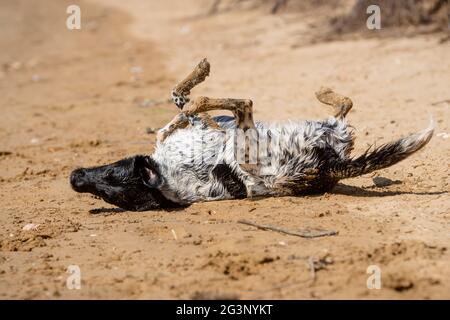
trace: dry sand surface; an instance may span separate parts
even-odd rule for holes
[[[307,41],[320,16],[331,14],[326,7],[318,9],[318,14],[295,12],[272,15],[261,9],[223,12],[212,16],[205,15],[208,1],[181,1],[110,0],[79,2],[82,12],[82,30],[68,31],[65,26],[67,1],[53,0],[30,1],[4,0],[0,2],[0,86],[2,115],[0,119],[0,297],[25,299],[134,298],[276,298],[356,298],[371,299],[450,298],[450,151],[448,134],[450,130],[450,41],[440,43],[438,35],[432,34],[407,37],[355,37],[341,41],[311,43]],[[357,135],[355,155],[372,143],[380,144],[427,126],[431,112],[437,124],[435,135],[426,148],[398,165],[366,176],[344,181],[331,193],[312,197],[290,197],[198,203],[182,210],[143,212],[122,212],[91,196],[72,192],[67,175],[76,167],[108,163],[129,155],[152,152],[156,135],[145,132],[148,127],[160,128],[176,113],[175,106],[164,102],[173,86],[203,57],[208,57],[212,67],[211,76],[192,93],[216,97],[253,98],[256,120],[282,120],[296,118],[324,118],[331,111],[315,100],[314,92],[323,84],[351,97],[355,105],[348,117]],[[238,224],[239,218],[291,229],[331,229],[339,232],[338,236],[305,239]],[[382,274],[382,290],[369,290],[366,286],[368,265],[380,266]],[[66,286],[68,265],[78,265],[81,270],[81,290],[69,290]],[[39,224],[35,230],[21,230],[29,223]]]

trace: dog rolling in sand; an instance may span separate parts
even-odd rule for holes
[[[242,99],[216,99],[204,97],[189,100],[190,90],[209,76],[210,64],[204,59],[199,63],[191,74],[176,86],[172,92],[172,100],[180,110],[173,120],[158,132],[156,148],[152,155],[139,155],[123,159],[114,163],[96,167],[75,169],[70,176],[71,187],[77,192],[94,194],[107,202],[127,210],[140,211],[187,205],[195,202],[267,196],[298,196],[330,191],[340,180],[355,177],[394,165],[424,147],[432,137],[433,126],[379,147],[368,150],[363,154],[353,158],[350,154],[355,142],[345,118],[352,107],[352,100],[340,95],[327,88],[323,88],[316,93],[318,100],[333,107],[334,116],[322,121],[291,121],[284,123],[253,122],[252,100]],[[234,116],[210,117],[207,111],[224,110],[231,111]]]

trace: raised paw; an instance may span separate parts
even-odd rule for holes
[[[190,101],[191,100],[187,97],[183,95],[180,95],[175,92],[175,90],[172,90],[171,95],[172,100],[175,105],[181,110],[183,110],[184,105]]]
[[[334,110],[335,117],[341,118],[345,117],[352,107],[353,103],[351,99],[347,97],[334,92],[333,90],[327,87],[321,87],[320,90],[315,93],[317,99],[321,102],[328,105],[332,106]]]

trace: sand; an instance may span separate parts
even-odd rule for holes
[[[211,16],[205,14],[209,1],[180,1],[108,0],[80,2],[83,29],[70,31],[65,28],[66,8],[71,1],[48,0],[36,2],[2,1],[0,13],[0,87],[2,116],[0,120],[0,297],[11,299],[110,299],[229,298],[252,299],[381,299],[450,299],[450,199],[450,140],[447,135],[450,131],[450,42],[442,42],[436,34],[345,39],[328,42],[309,42],[319,15],[298,12],[269,15],[262,9],[224,12]],[[426,127],[431,113],[436,123],[436,134],[426,148],[398,165],[361,177],[343,181],[333,192],[313,197],[290,197],[198,203],[184,209],[168,211],[123,212],[94,197],[72,191],[68,181],[69,172],[77,167],[103,164],[136,154],[150,154],[156,137],[146,129],[161,127],[176,114],[175,106],[164,102],[173,86],[204,56],[212,65],[211,76],[191,94],[215,97],[252,98],[256,120],[321,119],[332,111],[315,100],[314,92],[323,84],[353,98],[354,106],[348,117],[357,135],[355,155],[374,143],[378,145]],[[236,223],[239,219],[291,229],[322,229],[338,231],[338,235],[307,240]],[[70,290],[66,285],[68,265],[80,266],[81,289]],[[367,289],[368,267],[375,264],[381,271],[381,289]]]

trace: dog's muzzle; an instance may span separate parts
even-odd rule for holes
[[[88,192],[89,184],[87,181],[86,177],[86,173],[84,169],[80,168],[73,171],[70,176],[70,184],[74,191],[81,192]]]

